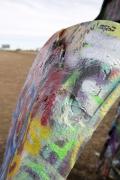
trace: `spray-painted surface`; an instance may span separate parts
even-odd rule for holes
[[[8,179],[9,180],[25,180],[29,179],[56,180],[66,179],[75,162],[84,146],[88,141],[99,124],[113,103],[117,100],[120,95],[120,25],[109,21],[95,21],[87,23],[79,24],[58,32],[54,35],[51,38],[40,51],[30,71],[24,86],[19,97],[15,112],[13,116],[12,127],[10,131],[5,154],[4,162],[1,168],[0,180]]]
[[[107,139],[104,145],[99,158],[98,169],[98,171],[97,171],[102,178],[102,180],[104,176],[104,179],[108,178],[118,180],[120,179],[120,102],[117,109],[117,112],[112,124],[112,126],[109,131],[108,134]]]

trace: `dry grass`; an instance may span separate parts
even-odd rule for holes
[[[3,158],[3,154],[5,147],[6,140],[11,120],[11,116],[16,104],[17,98],[21,88],[24,82],[29,69],[35,57],[35,53],[31,52],[2,52],[1,50],[0,55],[0,165],[1,163]],[[105,140],[106,133],[110,125],[115,112],[115,105],[105,118],[104,121],[100,126],[95,134],[94,134],[92,139],[87,146],[86,146],[84,151],[70,174],[71,175],[67,178],[70,180],[79,180],[77,179],[84,180],[91,180],[98,179],[98,178],[95,174],[95,169],[96,159],[97,161],[95,154],[96,151],[100,151],[103,144]]]

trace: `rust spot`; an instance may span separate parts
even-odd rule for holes
[[[59,33],[59,38],[63,36],[66,30],[67,29],[62,29]]]

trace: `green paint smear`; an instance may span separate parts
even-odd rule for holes
[[[110,71],[110,66],[109,65],[104,63],[103,65],[102,63],[102,70],[105,71],[107,72],[105,73],[109,73]]]
[[[75,86],[76,81],[78,78],[80,74],[80,71],[76,70],[78,71],[74,71],[72,74],[71,76],[70,74],[70,76],[66,81],[63,86],[64,88],[73,87]]]
[[[83,45],[84,48],[88,48],[91,47],[91,44],[89,44],[85,42]]]
[[[67,154],[68,152],[72,147],[75,143],[75,141],[71,141],[67,143],[64,147],[60,147],[57,145],[53,143],[49,144],[50,147],[52,151],[56,153],[60,159],[64,159],[64,158]]]
[[[13,180],[28,180],[26,179],[32,180],[32,178],[30,178],[30,176],[25,172],[21,172],[17,174],[18,175],[14,177]]]
[[[33,171],[39,175],[39,177],[40,177],[45,180],[49,180],[49,178],[47,174],[46,175],[46,171],[43,165],[37,164],[33,162],[29,161],[29,162],[26,163],[28,164],[24,164],[27,166],[33,170]]]
[[[92,96],[96,103],[100,105],[101,104],[102,104],[104,100],[98,96],[92,95],[94,96]]]

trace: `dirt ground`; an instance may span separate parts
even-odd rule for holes
[[[8,52],[0,51],[0,163],[2,162],[3,154],[5,146],[6,139],[8,134],[9,126],[10,128],[11,117],[16,104],[17,99],[21,88],[24,82],[29,69],[32,63],[35,56],[36,55],[32,53],[22,52]]]
[[[0,164],[2,163],[3,155],[5,149],[5,145],[11,120],[12,113],[15,107],[19,92],[24,82],[29,69],[36,55],[35,53],[31,52],[2,52],[1,50],[0,55]],[[94,134],[92,139],[85,148],[84,152],[81,155],[71,172],[68,178],[70,180],[93,180],[98,179],[98,177],[95,172],[95,167],[97,159],[95,153],[100,151],[102,147],[105,140],[106,133],[110,126],[112,120],[114,116],[116,104],[115,104],[105,118],[103,122]]]

